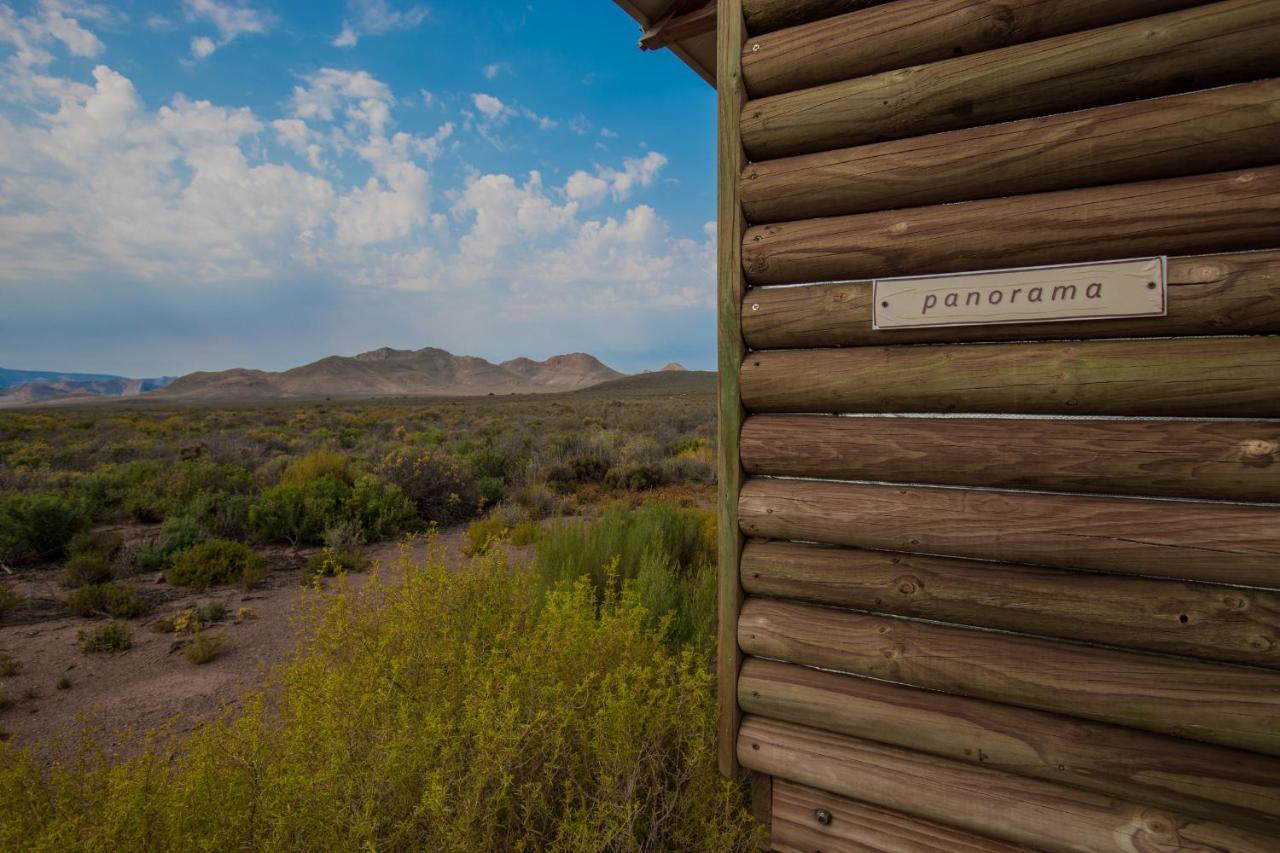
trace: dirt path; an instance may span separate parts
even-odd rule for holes
[[[21,746],[33,746],[48,759],[66,753],[72,739],[88,731],[103,745],[117,745],[121,730],[146,731],[180,716],[176,731],[188,732],[198,720],[217,713],[224,706],[235,706],[245,691],[262,685],[266,673],[296,646],[296,617],[305,593],[303,572],[297,568],[273,572],[262,586],[247,593],[231,586],[193,594],[142,578],[127,581],[160,602],[145,618],[130,620],[133,647],[122,655],[85,654],[79,649],[78,632],[102,621],[72,617],[54,601],[56,572],[24,579],[20,586],[35,601],[9,616],[0,627],[0,667],[6,656],[17,663],[17,673],[5,676],[0,668],[0,730]],[[151,623],[184,609],[219,602],[233,615],[241,608],[252,610],[252,618],[227,621],[209,631],[225,635],[227,650],[208,663],[196,666],[174,648],[175,634],[153,632]],[[462,565],[463,528],[442,531],[435,540],[452,566]],[[395,565],[402,546],[385,542],[370,549],[370,558],[386,568]],[[429,546],[420,540],[410,547],[411,556],[421,560]],[[351,575],[355,584],[364,583],[368,573]],[[58,687],[65,675],[71,686]]]

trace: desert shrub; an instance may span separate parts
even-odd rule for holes
[[[499,517],[491,515],[471,522],[467,528],[466,539],[463,550],[466,556],[477,556],[488,552],[492,545],[505,539],[509,531],[505,525]]]
[[[73,615],[82,617],[101,616],[122,619],[134,618],[146,612],[147,608],[145,599],[137,590],[112,583],[99,583],[79,587],[69,596],[67,604]]]
[[[711,674],[696,656],[669,648],[632,596],[599,600],[587,585],[562,588],[540,602],[533,577],[494,556],[456,573],[437,562],[341,591],[312,613],[308,640],[263,693],[247,697],[240,712],[207,722],[178,744],[161,739],[116,764],[106,753],[50,768],[13,745],[0,746],[0,798],[7,816],[0,824],[0,849],[185,849],[197,838],[202,849],[264,849],[748,851],[760,841],[741,787],[716,772],[716,711]]]
[[[251,506],[249,514],[250,524],[265,540],[286,541],[294,545],[319,542],[325,530],[343,521],[342,512],[352,488],[329,473],[305,484],[280,484],[268,490]]]
[[[132,647],[132,639],[130,630],[125,622],[113,621],[94,629],[82,630],[78,634],[81,650],[85,653],[117,653],[126,651]]]
[[[54,560],[63,557],[71,540],[90,524],[89,514],[81,500],[54,492],[0,495],[0,559],[15,562]]]
[[[125,507],[131,499],[141,499],[162,469],[162,462],[150,459],[136,459],[122,464],[102,465],[80,478],[75,485],[76,492],[83,497],[90,512],[94,517],[98,518]]]
[[[198,665],[209,662],[223,651],[226,645],[226,638],[219,634],[209,634],[201,632],[196,634],[183,646],[182,651],[187,660]]]
[[[541,534],[541,527],[534,521],[521,521],[510,529],[509,538],[510,544],[520,547],[530,545],[537,541]]]
[[[229,612],[226,606],[218,602],[204,604],[198,607],[185,609],[174,615],[157,620],[151,626],[152,630],[161,633],[195,634],[200,632],[204,627],[221,622],[228,618]]]
[[[603,482],[610,469],[610,460],[600,453],[586,452],[550,466],[542,472],[543,479],[554,489],[560,492],[569,491],[579,485]]]
[[[124,540],[123,535],[118,532],[97,532],[85,530],[73,537],[68,546],[68,552],[73,556],[88,554],[101,555],[106,561],[112,561],[118,556],[123,548]]]
[[[364,539],[361,527],[355,523],[344,523],[329,529],[324,534],[325,549],[309,557],[307,568],[309,574],[321,576],[332,576],[344,572],[362,571],[365,567],[363,544]]]
[[[441,524],[449,524],[467,520],[476,515],[479,504],[474,477],[462,462],[446,453],[436,451],[426,452],[401,450],[391,454],[383,461],[382,472],[384,478],[397,486],[415,505],[421,518]]]
[[[75,589],[88,585],[94,585],[106,583],[112,579],[113,575],[111,567],[105,558],[100,553],[86,552],[76,554],[69,559],[64,567],[61,577],[62,585],[69,589]]]
[[[609,508],[600,518],[588,522],[562,521],[549,528],[538,541],[534,561],[535,570],[545,589],[586,576],[601,600],[620,587],[634,591],[638,600],[657,620],[668,619],[671,639],[676,643],[708,646],[714,614],[714,530],[711,517],[702,511],[680,509],[668,503],[649,502],[634,511],[622,505]]]
[[[605,483],[612,488],[623,489],[631,491],[642,491],[654,488],[662,484],[664,480],[662,470],[658,464],[637,462],[610,469],[605,478]]]
[[[245,544],[223,540],[212,540],[200,543],[174,556],[171,567],[165,572],[166,580],[173,585],[201,589],[224,584],[239,584],[249,589],[267,575],[267,568],[265,561]]]
[[[380,481],[375,477],[366,474],[357,480],[342,513],[347,524],[356,526],[362,532],[364,541],[377,541],[394,538],[415,528],[419,517],[415,506],[396,485]]]
[[[302,486],[328,476],[348,485],[353,485],[354,479],[349,460],[342,454],[325,450],[317,450],[291,461],[285,469],[280,480],[281,484]]]
[[[479,508],[483,509],[500,503],[506,497],[506,485],[503,479],[492,477],[482,477],[476,480],[476,491]]]
[[[10,611],[16,609],[24,600],[22,595],[5,583],[0,582],[0,618]]]
[[[21,663],[6,653],[0,653],[0,677],[14,677],[21,669]]]

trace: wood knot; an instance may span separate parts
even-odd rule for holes
[[[905,577],[894,580],[898,593],[908,596],[914,595],[919,589],[922,584],[919,580],[913,577]]]
[[[1262,439],[1251,439],[1242,442],[1239,446],[1241,456],[1240,461],[1247,467],[1265,468],[1276,462],[1275,457],[1280,446],[1275,442]]]

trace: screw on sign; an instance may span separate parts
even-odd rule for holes
[[[815,820],[820,824],[824,826],[829,825],[832,820],[832,814],[826,809],[819,808],[814,811]]]

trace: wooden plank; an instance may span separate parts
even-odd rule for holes
[[[743,8],[747,31],[753,34],[764,33],[821,19],[876,5],[888,0],[743,0]]]
[[[749,96],[759,98],[1032,41],[1202,5],[1206,0],[1056,0],[902,0],[759,36],[744,56],[743,71]]]
[[[1280,507],[1106,497],[752,478],[743,487],[738,518],[747,536],[979,559],[1057,568],[1164,577],[1271,588],[1280,587]]]
[[[1229,0],[1125,23],[752,100],[744,105],[741,128],[749,159],[765,160],[1151,97],[1262,78],[1280,73],[1280,10],[1273,0]]]
[[[687,0],[674,4],[670,10],[644,32],[639,42],[641,50],[657,50],[669,45],[676,44],[682,40],[715,32],[717,28],[717,8],[718,0]]]
[[[749,597],[739,621],[739,645],[747,654],[878,679],[1274,755],[1280,754],[1280,673],[1268,670],[1132,652]]]
[[[747,713],[919,751],[944,758],[1144,803],[1269,834],[1280,834],[1280,760],[1253,753],[993,703],[752,658],[745,661],[739,685]]]
[[[774,796],[773,791],[773,777],[765,774],[751,773],[750,781],[751,810],[754,818],[765,827],[771,830],[773,823],[772,809]],[[759,849],[766,850],[773,849],[768,837],[760,839]]]
[[[741,395],[750,412],[967,413],[1208,417],[1276,417],[1280,412],[1280,337],[1240,337],[956,345],[924,347],[864,347],[845,349],[754,352],[742,364]]]
[[[1280,80],[1265,80],[1209,90],[793,157],[750,164],[742,174],[741,198],[750,222],[762,223],[823,217],[1188,175],[1204,171],[1206,163],[1219,171],[1269,165],[1280,159]]]
[[[739,740],[739,756],[746,766],[806,785],[998,839],[1056,853],[1129,853],[1160,850],[1230,851],[1234,853],[1275,853],[1277,838],[1052,784],[770,720],[750,716],[744,721]]]
[[[719,765],[723,774],[735,777],[738,771],[734,747],[740,716],[736,694],[736,682],[741,656],[736,644],[736,621],[744,596],[739,583],[739,565],[742,543],[737,517],[739,493],[743,477],[737,443],[744,414],[740,394],[740,365],[746,349],[741,334],[740,306],[745,287],[741,255],[742,237],[746,227],[735,180],[744,162],[737,122],[744,96],[740,69],[743,32],[742,0],[718,0],[718,92],[719,114],[718,159],[718,373],[719,377],[717,478],[718,484],[718,603],[717,654]]]
[[[1280,503],[1280,425],[1274,421],[1144,421],[977,418],[950,419],[763,415],[747,419],[741,437],[741,454],[746,472],[761,475],[1190,498]]]
[[[790,599],[889,614],[1250,665],[1280,669],[1280,595],[1264,591],[1184,582],[1067,571],[971,560],[782,542],[749,542],[742,559],[742,582],[749,595]]]
[[[1280,247],[1280,167],[1273,167],[917,208],[754,226],[744,236],[744,258],[750,283],[758,285],[818,282],[994,269],[1158,255],[1199,254]]]
[[[748,346],[755,350],[899,344],[1232,334],[1272,334],[1280,332],[1280,251],[1262,251],[1239,254],[1169,258],[1167,273],[1167,316],[1094,321],[881,330],[872,330],[872,289],[869,282],[753,289],[744,296],[743,327]]]
[[[779,780],[775,786],[773,810],[774,849],[783,853],[868,853],[1014,853],[1031,849],[983,837],[950,827],[873,806],[813,788]],[[825,824],[816,819],[818,811],[824,811],[828,817]]]

